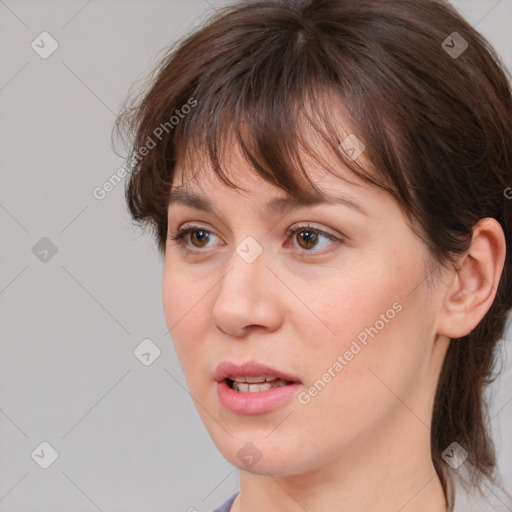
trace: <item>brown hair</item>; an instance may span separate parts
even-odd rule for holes
[[[131,137],[131,173],[126,190],[127,203],[134,222],[152,227],[160,252],[166,252],[168,199],[176,163],[208,157],[217,176],[228,186],[233,186],[222,169],[222,152],[229,134],[234,134],[248,162],[261,177],[296,197],[308,197],[316,186],[310,181],[299,157],[299,148],[319,158],[301,127],[313,127],[344,164],[361,178],[387,190],[416,224],[434,262],[452,262],[469,248],[473,226],[485,216],[497,219],[506,233],[506,260],[494,303],[479,325],[467,336],[451,340],[436,390],[431,431],[431,454],[451,511],[454,503],[454,475],[467,488],[460,472],[454,472],[440,455],[455,440],[469,453],[465,466],[471,486],[480,489],[484,478],[497,485],[495,451],[488,429],[488,413],[484,397],[485,386],[495,378],[496,346],[503,333],[512,298],[512,203],[505,192],[512,184],[512,100],[509,74],[490,44],[447,2],[440,0],[279,0],[243,2],[223,8],[203,25],[169,50],[151,78],[149,87],[117,120],[118,131]],[[335,127],[346,120],[366,147],[364,156],[374,169],[368,173],[339,148],[343,138]],[[331,101],[335,100],[344,108],[346,119],[336,119]]]

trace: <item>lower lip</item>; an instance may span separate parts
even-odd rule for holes
[[[220,401],[225,408],[236,414],[256,414],[270,412],[289,400],[295,395],[300,387],[300,383],[295,383],[284,386],[276,387],[265,391],[251,392],[243,393],[230,388],[225,380],[217,383],[217,389]]]

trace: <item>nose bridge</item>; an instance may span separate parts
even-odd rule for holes
[[[268,328],[275,329],[279,321],[279,309],[275,292],[276,288],[269,283],[269,279],[275,278],[267,268],[268,259],[262,245],[252,237],[246,237],[233,251],[227,263],[227,271],[219,284],[219,287],[212,312],[212,319],[215,325],[225,333],[240,334],[244,327],[251,325],[260,325]]]
[[[228,264],[229,270],[222,280],[221,285],[222,291],[230,293],[236,294],[239,302],[244,301],[251,302],[265,297],[260,296],[260,292],[264,290],[265,281],[268,279],[267,259],[262,245],[252,236],[248,236],[241,241],[231,255]]]

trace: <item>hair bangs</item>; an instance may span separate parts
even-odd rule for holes
[[[284,82],[277,87],[271,87],[272,75],[263,72],[246,76],[237,84],[237,90],[221,91],[216,95],[196,94],[202,98],[195,110],[178,128],[172,140],[172,152],[176,163],[188,181],[207,168],[211,170],[220,181],[230,188],[241,189],[230,177],[226,160],[235,146],[239,148],[247,164],[263,179],[299,199],[307,199],[323,195],[318,185],[327,171],[347,183],[369,182],[390,192],[390,185],[381,179],[368,157],[352,158],[351,150],[366,152],[365,137],[349,118],[342,94],[323,83],[308,80],[311,74],[311,68],[302,77],[297,70],[290,76],[282,76]],[[304,156],[315,163],[324,173],[313,180]],[[364,149],[343,146],[346,139],[358,141]],[[254,94],[254,88],[268,94]]]

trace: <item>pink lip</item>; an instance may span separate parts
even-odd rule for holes
[[[291,399],[297,392],[301,385],[300,381],[295,377],[265,365],[252,361],[239,365],[229,362],[223,362],[217,366],[214,375],[217,385],[217,390],[220,402],[227,409],[236,414],[258,414],[272,411]],[[239,392],[230,388],[226,381],[226,377],[230,376],[234,377],[239,376],[257,376],[259,375],[272,375],[291,382],[289,385],[268,389],[270,390],[251,393],[245,393]]]
[[[214,373],[214,377],[217,382],[223,381],[230,376],[249,376],[270,375],[293,382],[301,382],[298,378],[266,365],[261,364],[254,361],[249,361],[240,365],[228,361],[224,361],[217,366]]]

